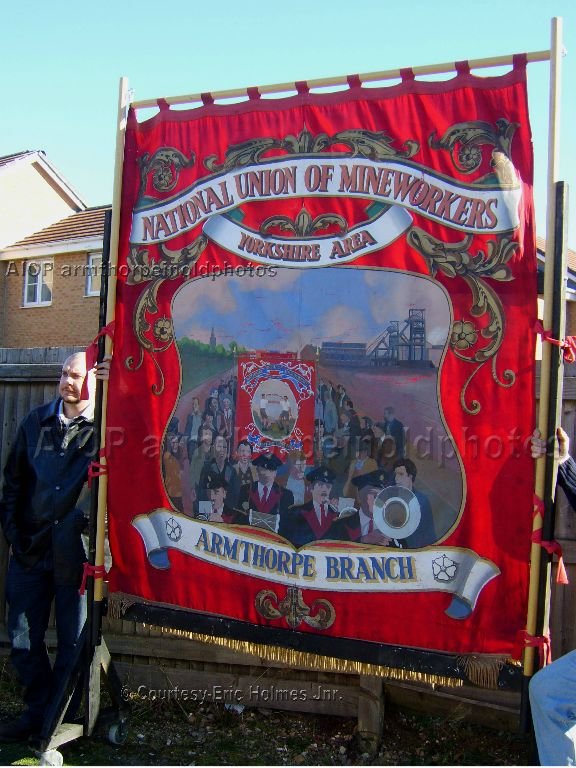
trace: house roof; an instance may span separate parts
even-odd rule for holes
[[[86,209],[71,215],[11,245],[10,250],[17,248],[26,248],[32,246],[39,246],[74,240],[95,239],[102,239],[104,231],[104,221],[106,211],[111,209],[110,204]]]
[[[36,154],[36,152],[28,150],[4,156],[0,156],[0,167],[7,165],[19,159],[22,159],[28,156]]]
[[[55,166],[50,163],[47,159],[44,151],[40,150],[27,150],[0,157],[0,174],[9,173],[20,164],[32,164],[38,172],[46,178],[60,190],[61,195],[68,199],[70,207],[82,210],[87,207],[86,203],[79,195],[66,179],[62,175]]]
[[[576,251],[568,248],[566,253],[567,263],[568,269],[573,272],[576,272]],[[537,236],[536,239],[536,243],[538,255],[543,261],[546,247],[546,242],[545,238]]]

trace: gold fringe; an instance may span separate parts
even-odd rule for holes
[[[380,677],[400,681],[418,682],[455,688],[464,685],[462,680],[445,676],[383,666],[299,651],[291,649],[216,636],[205,635],[193,632],[151,625],[147,625],[164,635],[177,637],[227,648],[235,652],[255,655],[266,661],[293,667],[307,668],[317,671],[339,673],[348,673]]]
[[[506,656],[489,656],[468,655],[466,656],[459,656],[457,660],[459,665],[463,668],[468,680],[475,685],[484,688],[497,689],[499,674],[506,661]]]
[[[134,604],[141,601],[134,597],[123,593],[113,593],[108,596],[107,601],[107,616],[111,619],[122,619],[125,612]]]
[[[327,656],[259,643],[237,640],[232,638],[208,635],[184,630],[142,623],[164,636],[181,638],[229,649],[234,652],[254,655],[265,661],[292,667],[306,668],[317,671],[337,673],[346,673],[379,677],[397,681],[425,683],[429,685],[455,688],[464,686],[464,681],[457,678],[372,664]],[[464,671],[469,681],[479,687],[496,689],[500,672],[507,660],[506,656],[488,655],[469,655],[457,657],[457,663]],[[108,616],[112,619],[123,618],[126,610],[134,604],[149,603],[145,599],[124,593],[112,593],[108,599]],[[166,608],[175,607],[165,604]],[[150,605],[162,605],[157,602]]]

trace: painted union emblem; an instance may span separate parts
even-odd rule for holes
[[[182,536],[182,529],[180,524],[172,517],[165,521],[166,533],[169,539],[175,542],[179,541]]]
[[[287,623],[293,630],[303,622],[316,629],[327,629],[335,622],[336,612],[333,605],[327,599],[316,599],[309,607],[305,602],[301,588],[292,585],[287,588],[286,596],[281,600],[273,590],[263,590],[258,593],[255,600],[255,606],[259,614],[265,618],[274,620],[284,618]]]
[[[432,567],[434,579],[439,582],[450,582],[455,579],[458,571],[458,564],[450,558],[444,554],[432,561]]]

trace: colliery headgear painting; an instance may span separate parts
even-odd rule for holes
[[[524,62],[518,58],[510,74],[482,79],[463,71],[447,82],[421,83],[407,76],[394,88],[364,88],[352,81],[346,91],[264,100],[254,91],[245,102],[174,111],[161,101],[157,115],[140,123],[132,110],[126,134],[117,296],[113,391],[108,408],[109,441],[109,522],[113,561],[111,588],[124,602],[160,606],[193,615],[226,617],[231,638],[235,628],[250,625],[263,641],[274,628],[274,643],[308,650],[317,636],[458,653],[509,654],[525,619],[532,505],[532,463],[523,443],[533,427],[533,328],[535,313],[535,256],[531,198],[532,168]]]

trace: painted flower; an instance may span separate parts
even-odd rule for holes
[[[463,168],[471,170],[478,168],[482,160],[482,155],[480,150],[477,146],[471,145],[464,145],[460,150],[458,154],[459,160]]]
[[[173,335],[172,327],[172,323],[169,318],[164,316],[160,318],[155,322],[153,330],[154,336],[158,339],[163,342],[169,341]]]
[[[478,337],[478,333],[474,325],[468,321],[455,321],[453,324],[451,338],[451,345],[457,349],[461,350],[468,349],[476,343]]]

